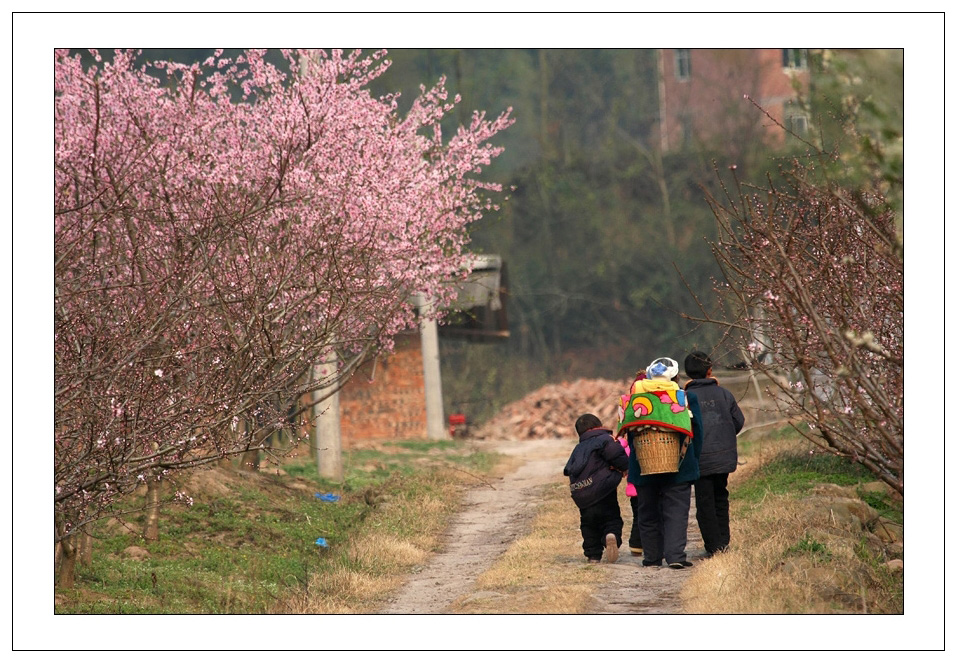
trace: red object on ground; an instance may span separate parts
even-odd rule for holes
[[[464,429],[466,426],[466,418],[464,414],[453,414],[449,416],[449,431],[450,437],[455,437],[456,425]]]

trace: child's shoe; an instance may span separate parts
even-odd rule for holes
[[[629,549],[632,556],[642,556],[643,554],[643,549],[642,547],[638,547],[630,546]]]
[[[613,563],[617,562],[619,554],[617,539],[615,533],[608,533],[605,538],[605,558],[607,563]]]

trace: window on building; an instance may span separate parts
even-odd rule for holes
[[[677,80],[686,80],[690,79],[691,73],[691,58],[690,49],[675,49],[675,75]]]
[[[787,126],[792,133],[798,136],[805,137],[808,133],[808,119],[806,115],[802,114],[794,114],[789,116]]]
[[[782,64],[785,69],[807,69],[808,65],[808,60],[807,49],[782,49]]]
[[[800,137],[807,137],[809,129],[809,123],[807,111],[797,100],[790,100],[785,102],[783,110],[784,126],[790,133]]]

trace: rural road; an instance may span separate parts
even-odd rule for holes
[[[472,489],[465,497],[462,508],[453,518],[443,536],[441,548],[387,603],[381,614],[445,614],[454,600],[471,595],[475,580],[493,564],[512,544],[527,533],[538,508],[543,488],[550,484],[567,481],[561,472],[572,447],[571,440],[476,441],[477,447],[514,457],[515,469],[490,485]],[[587,614],[680,614],[679,592],[690,572],[672,570],[666,567],[648,568],[641,566],[641,558],[629,555],[626,540],[616,565],[602,565],[607,571],[603,583],[594,587],[593,600]],[[694,519],[694,507],[692,502],[687,549],[691,560],[704,551]],[[631,525],[631,511],[627,502],[622,502],[622,514],[625,521],[625,540]]]

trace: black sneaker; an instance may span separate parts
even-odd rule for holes
[[[646,560],[642,560],[642,566],[647,567],[656,567],[656,566],[660,567],[661,565],[661,560],[654,561]]]
[[[693,566],[692,562],[685,560],[686,561],[668,563],[669,568],[678,570]]]

